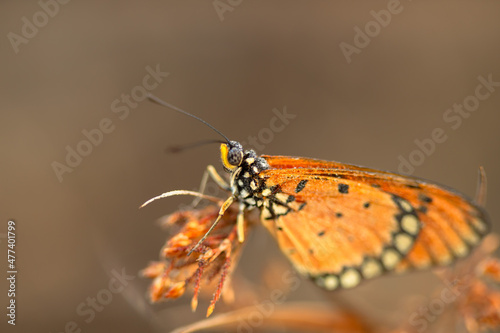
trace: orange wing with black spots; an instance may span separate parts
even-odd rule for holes
[[[278,241],[281,249],[299,271],[312,277],[318,285],[331,290],[341,287],[348,288],[356,286],[364,279],[373,278],[389,271],[401,272],[411,268],[425,268],[438,265],[445,265],[468,254],[488,231],[487,219],[483,211],[461,195],[449,189],[418,179],[346,164],[309,159],[272,156],[263,156],[271,167],[259,175],[265,179],[266,189],[262,193],[264,199],[261,216],[264,225]]]

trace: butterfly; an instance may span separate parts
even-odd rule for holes
[[[488,215],[481,207],[454,190],[420,179],[348,164],[297,157],[259,155],[254,150],[245,150],[239,142],[231,140],[205,121],[151,95],[152,101],[198,119],[210,127],[224,138],[220,147],[222,166],[229,175],[228,182],[210,165],[203,178],[201,192],[171,191],[148,200],[143,206],[157,199],[182,194],[194,195],[200,198],[210,198],[202,193],[204,186],[210,177],[223,189],[229,192],[229,197],[222,203],[217,217],[209,230],[189,251],[189,256],[200,247],[231,205],[236,204],[238,208],[236,223],[238,241],[244,242],[245,213],[254,210],[260,211],[260,221],[276,240],[281,250],[299,272],[310,277],[317,285],[328,290],[355,287],[365,280],[371,279],[389,272],[398,272],[448,265],[468,255],[489,231]]]

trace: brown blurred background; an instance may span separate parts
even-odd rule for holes
[[[169,329],[203,318],[207,304],[204,300],[195,314],[190,313],[187,296],[176,302],[150,306],[145,295],[149,282],[136,273],[157,257],[166,235],[154,221],[192,199],[184,197],[166,199],[139,211],[138,207],[144,200],[170,189],[196,189],[207,163],[220,167],[218,146],[211,145],[171,156],[164,152],[166,146],[219,137],[196,121],[143,100],[124,117],[125,111],[113,113],[112,102],[141,85],[150,67],[169,73],[152,93],[211,122],[232,139],[243,141],[269,127],[275,108],[297,116],[258,153],[314,157],[398,171],[400,155],[406,158],[417,148],[414,140],[429,139],[434,128],[442,128],[447,137],[415,170],[414,175],[447,184],[472,197],[475,192],[478,166],[484,166],[488,175],[488,207],[494,230],[498,230],[500,187],[500,112],[500,86],[455,130],[443,118],[445,111],[474,93],[480,75],[500,82],[500,3],[460,1],[403,1],[389,23],[348,61],[339,46],[343,42],[354,45],[355,29],[375,20],[370,11],[387,10],[388,1],[367,1],[363,3],[304,1],[244,1],[219,16],[211,1],[89,1],[60,4],[57,12],[44,23],[41,5],[35,1],[2,3],[0,13],[1,44],[0,185],[0,241],[2,270],[6,271],[6,222],[11,218],[17,221],[17,327],[8,326],[2,309],[1,332],[63,332],[68,322],[74,321],[83,332],[146,332]],[[440,283],[429,272],[375,280],[341,296],[382,320],[406,317],[412,310],[405,295],[425,295]],[[261,228],[249,238],[238,272],[257,286],[261,269],[282,258],[272,238]],[[81,131],[95,129],[107,117],[113,129],[71,172],[62,173],[62,183],[55,174],[53,162],[66,164],[67,146],[73,149],[85,138]],[[78,306],[108,287],[111,272],[123,270],[133,277],[125,292],[119,293],[91,320],[77,313]],[[288,298],[292,300],[326,301],[329,297],[305,280]],[[25,21],[34,22],[33,14],[40,25],[37,33],[21,42]],[[1,309],[7,304],[6,286],[2,278],[0,293]],[[216,314],[229,309],[218,305]]]

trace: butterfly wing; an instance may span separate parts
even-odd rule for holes
[[[261,216],[262,222],[277,240],[281,249],[299,271],[310,276],[321,286],[331,290],[341,287],[346,288],[357,286],[363,279],[373,278],[389,271],[401,272],[413,268],[421,268],[448,264],[468,254],[488,231],[488,225],[484,212],[461,195],[437,185],[413,178],[351,165],[310,159],[270,156],[264,156],[271,168],[262,172],[261,176],[265,179],[266,189],[262,192],[264,199]]]

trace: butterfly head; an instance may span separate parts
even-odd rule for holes
[[[225,169],[230,172],[237,168],[242,164],[244,153],[242,145],[238,142],[234,141],[229,141],[226,143],[221,143],[221,157],[222,163]]]

